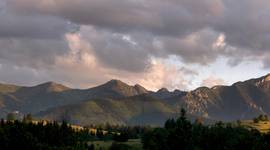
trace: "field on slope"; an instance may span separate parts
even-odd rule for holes
[[[252,120],[247,120],[245,121],[241,121],[241,125],[250,129],[256,129],[260,131],[262,133],[268,133],[270,130],[270,121],[259,121],[258,123],[254,123],[254,121]]]
[[[105,150],[109,150],[111,146],[113,143],[114,142],[110,140],[108,141],[95,141],[88,143],[90,144],[94,144],[94,146],[95,150],[101,150],[99,149]],[[117,142],[117,144],[124,144],[130,146],[131,150],[141,150],[142,148],[142,144],[140,139],[131,139],[126,142]]]

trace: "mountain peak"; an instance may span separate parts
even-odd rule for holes
[[[48,87],[58,85],[58,83],[51,81],[43,83],[42,83],[36,86],[43,87]]]
[[[71,89],[61,84],[55,82],[49,81],[51,82],[47,82],[36,86],[37,87],[45,89],[49,92],[61,92]]]
[[[39,85],[49,86],[58,84],[58,83],[51,81],[46,82]]]
[[[259,78],[256,78],[245,81],[246,82],[253,84],[257,86],[261,86],[265,84],[268,84],[270,80],[270,74],[268,74]]]
[[[138,84],[137,83],[134,87],[138,92],[139,93],[148,93],[148,90],[147,90],[142,86]]]
[[[177,89],[176,89],[172,92],[175,93],[180,93],[178,94],[184,93],[184,92]]]
[[[166,88],[162,88],[157,91],[158,93],[163,92],[168,92],[170,91]]]
[[[262,89],[269,91],[270,89],[270,74],[267,74],[267,75],[257,79],[253,80],[251,80],[251,83],[253,81],[253,84],[257,85],[256,86],[261,88]]]
[[[270,74],[266,74],[268,75],[264,76],[264,81],[270,81]]]
[[[111,80],[104,84],[104,86],[110,86],[108,87],[114,86],[118,86],[122,87],[125,86],[129,86],[129,85],[125,83],[120,80],[114,79]]]
[[[95,89],[95,93],[104,93],[101,95],[106,95],[110,97],[125,97],[138,95],[148,93],[148,91],[143,87],[139,85],[132,86],[125,83],[119,80],[113,79],[100,86],[93,88]]]

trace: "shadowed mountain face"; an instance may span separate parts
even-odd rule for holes
[[[249,119],[263,113],[270,114],[270,74],[263,77],[242,82],[238,82],[230,86],[216,86],[212,88],[201,87],[189,92],[185,92],[177,90],[171,92],[164,88],[161,89],[156,92],[150,91],[139,85],[131,86],[119,80],[112,80],[102,85],[93,88],[81,90],[79,89],[72,89],[63,85],[51,82],[46,83],[32,87],[26,87],[11,85],[0,84],[0,116],[5,117],[6,113],[17,110],[23,113],[30,113],[34,114],[38,117],[47,119],[60,120],[64,119],[74,123],[86,125],[91,124],[111,123],[114,124],[137,124],[144,125],[149,124],[160,125],[165,120],[178,114],[180,108],[185,108],[190,116],[196,117],[202,117],[211,120],[221,120],[225,121],[241,119]]]
[[[113,124],[146,125],[144,124],[161,125],[169,117],[175,114],[175,110],[167,104],[159,100],[149,96],[145,95],[139,95],[137,96],[129,97],[121,99],[95,99],[82,102],[77,104],[64,106],[51,109],[40,113],[36,115],[40,117],[51,120],[59,120],[57,121],[65,120],[77,124],[87,125],[95,123],[97,124],[108,123]],[[148,117],[150,119],[144,119]]]
[[[5,116],[7,112],[12,112],[10,111],[18,110],[24,113],[31,113],[35,114],[41,111],[44,111],[50,108],[71,104],[76,104],[83,101],[98,98],[115,98],[113,99],[121,98],[143,94],[147,93],[149,92],[140,85],[130,86],[118,80],[112,80],[100,86],[84,90],[74,89],[69,88],[63,85],[52,82],[42,84],[32,87],[21,87],[13,85],[8,85],[0,84],[0,116],[3,117]]]
[[[185,106],[188,112],[196,115],[200,115],[211,118],[211,119],[222,120],[251,119],[257,115],[265,113],[270,114],[269,107],[270,109],[270,80],[270,76],[268,75],[257,79],[252,79],[244,82],[240,82],[236,83],[231,86],[216,86],[210,89],[210,88],[203,87],[187,93],[188,94],[181,99],[184,100],[180,102],[180,105]]]

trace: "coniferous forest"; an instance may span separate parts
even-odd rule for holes
[[[41,122],[37,124],[15,121],[6,121],[2,120],[0,124],[0,150],[14,150],[18,149],[33,150],[71,150],[75,149],[82,150],[87,149],[87,145],[85,139],[81,137],[83,137],[85,131],[76,132],[64,122],[61,125],[55,122],[51,123],[48,123],[45,125]]]
[[[226,123],[219,122],[213,125],[206,126],[198,122],[191,123],[185,116],[185,110],[181,109],[181,116],[177,119],[170,119],[166,121],[164,128],[156,128],[150,131],[143,136],[142,140],[144,149],[147,150],[270,150],[270,133],[262,134],[258,130],[252,129],[248,129],[239,124]]]
[[[182,108],[180,117],[173,119],[169,119],[165,122],[164,127],[144,127],[112,126],[108,124],[102,127],[95,126],[96,133],[91,133],[87,128],[80,130],[76,130],[65,122],[60,123],[56,122],[45,122],[34,123],[31,121],[32,117],[25,117],[22,121],[12,120],[4,121],[3,118],[0,122],[0,149],[7,150],[19,149],[36,150],[88,150],[95,149],[93,142],[98,141],[114,141],[108,149],[114,149],[133,150],[137,149],[125,143],[130,139],[141,139],[142,147],[141,149],[150,150],[244,150],[269,150],[270,146],[270,133],[262,133],[257,130],[245,127],[238,123],[224,123],[220,122],[210,125],[203,124],[201,120],[197,120],[193,123],[186,118],[186,112]],[[260,115],[255,121],[267,120],[267,116]],[[103,131],[106,131],[105,135]]]

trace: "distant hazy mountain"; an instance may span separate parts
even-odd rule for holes
[[[179,90],[175,90],[172,92],[171,93],[168,89],[164,88],[162,88],[156,92],[154,92],[150,93],[150,95],[156,98],[162,99],[166,99],[178,96],[180,96],[180,97],[185,95],[187,93]]]
[[[160,124],[169,117],[173,117],[177,115],[181,107],[185,108],[190,116],[196,117],[201,117],[212,120],[226,120],[249,119],[261,114],[270,114],[270,74],[260,78],[248,80],[243,82],[238,82],[230,86],[222,86],[218,85],[211,88],[204,87],[200,87],[192,91],[186,92],[178,90],[171,92],[164,87],[156,92],[150,91],[139,85],[131,86],[119,80],[112,80],[102,85],[93,88],[81,90],[79,89],[72,89],[63,85],[52,82],[46,83],[31,87],[27,87],[12,85],[0,84],[0,116],[5,117],[6,113],[14,111],[19,111],[23,113],[31,113],[41,118],[57,120],[68,120],[72,122],[85,125],[90,124],[110,123],[115,124]]]

